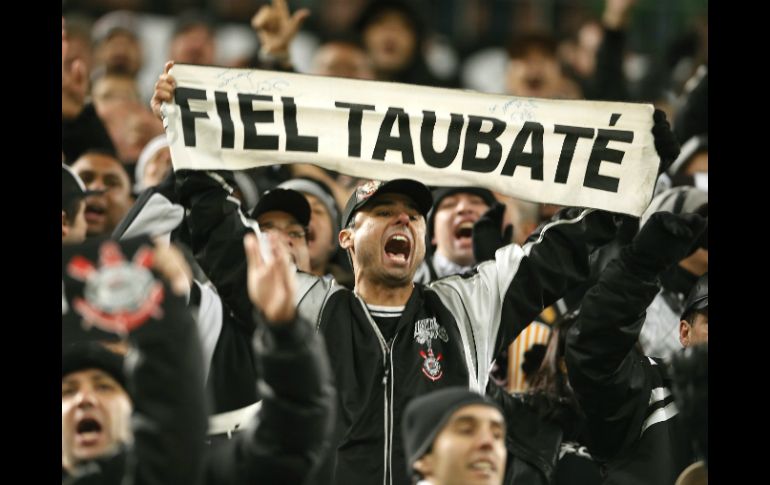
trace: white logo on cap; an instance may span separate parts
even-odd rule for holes
[[[358,201],[365,200],[372,196],[383,183],[379,181],[369,181],[358,187],[356,192]]]

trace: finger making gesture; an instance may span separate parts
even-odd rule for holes
[[[271,5],[263,5],[252,18],[251,23],[252,28],[256,31],[261,45],[260,52],[262,56],[267,56],[277,60],[289,61],[289,45],[306,19],[310,14],[310,10],[305,8],[298,10],[291,15],[286,0],[273,0]]]
[[[62,16],[62,119],[67,120],[76,118],[83,109],[88,88],[88,74],[86,71],[86,66],[82,59],[70,57],[69,44],[64,18]]]

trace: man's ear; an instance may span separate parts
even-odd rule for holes
[[[433,470],[433,460],[432,453],[428,453],[416,461],[413,465],[413,469],[417,471],[423,478],[428,478],[432,476]]]
[[[679,340],[683,347],[688,347],[690,342],[690,335],[691,327],[689,323],[685,320],[680,320],[679,335]]]
[[[62,238],[66,237],[70,231],[70,227],[67,221],[66,213],[62,210]]]
[[[353,230],[348,228],[341,230],[338,236],[339,242],[341,248],[347,250],[353,248]]]

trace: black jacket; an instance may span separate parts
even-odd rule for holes
[[[500,387],[490,382],[487,388],[487,395],[497,402],[503,411],[506,422],[506,447],[508,452],[504,485],[556,485],[564,483],[575,484],[597,484],[601,482],[597,465],[580,445],[584,437],[581,431],[582,418],[571,412],[568,415],[570,420],[567,432],[556,418],[551,419],[543,416],[541,407],[545,404],[542,400],[534,399],[532,395],[518,393],[510,394]]]
[[[263,399],[257,416],[231,440],[207,448],[205,444],[206,428],[206,408],[204,404],[202,357],[196,327],[183,299],[171,295],[167,287],[161,320],[151,320],[129,335],[142,357],[129,367],[127,390],[133,401],[134,444],[115,455],[96,460],[79,469],[76,477],[63,473],[62,483],[120,483],[123,476],[132,478],[134,484],[153,483],[194,485],[201,484],[301,483],[318,461],[329,437],[333,419],[335,395],[323,341],[310,324],[300,319],[282,326],[272,326],[261,320],[259,315],[250,315],[256,329],[252,344],[260,379],[250,385],[262,389]],[[74,289],[67,294],[72,309],[72,298],[82,288],[63,274],[63,281],[71,281]]]
[[[611,262],[600,277],[598,283],[588,291],[583,301],[580,317],[567,336],[566,359],[570,382],[588,419],[591,455],[605,464],[606,484],[647,485],[673,484],[681,471],[694,460],[689,442],[685,436],[671,392],[667,368],[660,360],[643,356],[635,346],[645,318],[645,310],[658,292],[658,286],[648,271],[642,271],[627,258],[625,250]]]
[[[498,251],[498,259],[480,264],[473,273],[441,279],[426,286],[416,284],[393,337],[387,342],[362,301],[355,293],[319,278],[298,272],[298,312],[312,322],[324,336],[337,386],[338,410],[337,426],[333,441],[336,451],[336,483],[409,483],[400,434],[401,413],[410,398],[452,385],[461,385],[484,393],[491,362],[542,310],[587,276],[589,252],[614,237],[616,230],[612,216],[598,211],[567,210],[560,214],[560,219],[544,227],[540,238],[524,247],[509,245]],[[188,220],[194,254],[227,305],[239,316],[251,311],[245,283],[246,266],[242,238],[247,229],[238,204],[230,198],[226,173],[179,171],[177,177],[180,200],[189,210]]]
[[[133,349],[126,358],[126,390],[133,403],[132,425],[134,440],[133,445],[125,448],[117,455],[87,463],[77,469],[73,476],[63,473],[62,483],[121,483],[122,476],[130,477],[135,484],[153,483],[192,484],[201,483],[205,450],[206,412],[202,374],[200,345],[195,327],[184,300],[174,295],[166,285],[160,311],[135,330],[128,337]],[[99,270],[96,249],[102,241],[93,241],[81,246],[63,248],[63,299],[67,298],[68,304],[62,315],[63,320],[81,320],[72,299],[83,295],[83,284],[69,275],[66,264],[73,255],[84,254]],[[121,243],[127,259],[131,259],[135,247],[134,242]],[[67,326],[63,332],[63,341],[71,340],[65,334],[71,326]],[[85,335],[74,338],[90,338]]]
[[[181,249],[193,271],[194,282],[191,286],[188,305],[195,314],[195,318],[202,344],[205,382],[211,402],[210,410],[212,414],[224,413],[252,405],[260,399],[255,383],[258,377],[252,343],[255,325],[251,318],[245,322],[237,320],[211,287],[201,282],[207,279],[189,251],[189,234],[184,216],[184,209],[178,202],[175,189],[175,177],[173,172],[159,184],[144,190],[113,232],[112,238],[121,240],[139,235],[144,235],[169,238]]]
[[[245,430],[235,433],[232,440],[219,441],[211,447],[207,462],[205,483],[215,485],[244,484],[300,484],[318,463],[324,447],[328,445],[334,413],[335,394],[324,343],[307,321],[299,320],[284,327],[273,327],[263,323],[259,324],[254,339],[254,349],[261,378],[256,385],[263,389],[261,406],[256,416]]]

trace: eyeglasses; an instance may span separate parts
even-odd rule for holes
[[[306,233],[303,229],[289,228],[280,228],[270,225],[266,226],[259,226],[263,233],[279,233],[283,234],[287,236],[293,240],[306,240]]]

